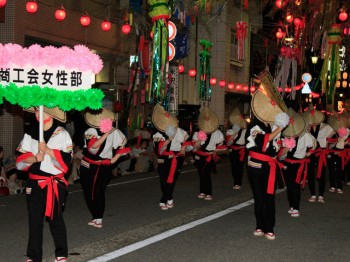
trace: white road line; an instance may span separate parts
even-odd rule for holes
[[[254,203],[253,199],[247,201],[214,214],[195,221],[189,223],[175,228],[141,241],[111,252],[104,255],[88,261],[89,262],[106,262],[137,250],[157,242],[170,237],[177,234],[195,227],[202,224],[221,217],[230,213],[234,212],[250,205]]]

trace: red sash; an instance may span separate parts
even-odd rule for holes
[[[245,146],[236,146],[232,145],[231,147],[230,145],[230,149],[235,150],[239,150],[239,156],[240,156],[239,160],[242,162],[243,162],[245,155]]]
[[[162,141],[159,143],[158,150],[159,155],[170,156],[172,156],[172,159],[170,168],[169,175],[167,179],[167,183],[172,184],[174,180],[174,176],[176,171],[177,163],[176,155],[175,152],[171,151],[165,151],[162,153],[160,153],[161,148],[163,147],[164,141]]]
[[[309,158],[306,158],[302,159],[297,159],[299,160],[293,159],[285,159],[285,162],[294,164],[295,163],[301,164],[300,165],[298,169],[297,174],[295,181],[295,182],[299,184],[301,183],[301,179],[303,171],[304,171],[304,174],[302,182],[302,188],[304,189],[307,177],[308,171],[308,163],[310,163],[310,159]]]
[[[317,179],[320,179],[321,177],[323,167],[326,167],[327,165],[327,156],[329,152],[329,150],[325,148],[318,148],[315,150],[308,151],[314,153],[316,157],[319,157],[318,161],[317,172]]]
[[[267,162],[270,167],[270,169],[268,181],[267,193],[270,194],[274,194],[275,185],[276,175],[276,169],[277,167],[281,169],[284,165],[281,163],[275,158],[270,157],[270,156],[252,151],[250,151],[249,154],[249,156],[258,160],[262,161]]]
[[[43,189],[47,186],[47,194],[46,205],[45,216],[50,218],[51,220],[53,219],[54,211],[54,206],[55,200],[56,198],[59,204],[59,196],[58,191],[57,180],[59,180],[63,182],[66,186],[68,186],[68,182],[66,181],[64,177],[64,173],[58,174],[59,175],[47,176],[43,176],[30,173],[29,178],[33,180],[39,180],[38,184],[41,189]]]

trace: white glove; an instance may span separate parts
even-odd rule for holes
[[[281,128],[285,128],[289,123],[290,118],[287,113],[282,112],[278,114],[275,117],[275,122],[274,124],[279,127]]]

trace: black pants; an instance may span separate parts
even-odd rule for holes
[[[216,169],[216,164],[214,160],[212,158],[210,162],[206,162],[207,157],[205,156],[200,156],[200,158],[197,163],[197,167],[199,175],[200,185],[199,189],[200,193],[204,193],[206,195],[211,195],[212,197],[212,180],[211,176],[212,170]]]
[[[47,188],[41,189],[36,180],[29,179],[27,186],[27,193],[26,197],[27,201],[29,224],[29,237],[27,249],[27,257],[30,258],[36,262],[42,261],[43,230],[43,225],[45,216],[47,193]],[[67,193],[67,187],[62,183],[58,181],[58,187],[59,203],[55,200],[53,219],[48,218],[48,222],[55,246],[55,257],[68,257],[68,249],[66,228],[62,214]]]
[[[100,165],[101,166],[90,164],[90,169],[83,166],[80,167],[80,180],[86,203],[89,210],[91,214],[93,219],[102,219],[104,215],[105,207],[105,192],[108,184],[111,178],[112,170],[110,166]]]
[[[343,175],[344,171],[342,169],[342,158],[335,154],[330,154],[331,158],[327,160],[328,166],[329,175],[330,183],[330,187],[333,187],[337,189],[343,189],[342,181],[343,179]]]
[[[287,196],[289,204],[289,207],[300,211],[301,188],[300,184],[295,181],[296,179],[298,169],[301,165],[298,163],[286,163],[287,169],[283,171],[284,180],[285,180],[287,188]]]
[[[242,184],[243,173],[244,161],[245,160],[241,161],[240,160],[239,150],[232,150],[229,155],[230,156],[231,170],[232,178],[233,176],[234,185],[238,185],[241,186]]]
[[[318,164],[318,159],[320,158],[313,156],[315,155],[311,155],[310,159],[310,163],[308,165],[308,185],[310,192],[312,196],[316,196],[315,184],[315,180],[317,179],[319,187],[319,196],[324,196],[325,186],[325,168],[322,168],[321,176],[318,180],[316,172]]]
[[[172,159],[168,158],[164,159],[164,163],[158,163],[158,171],[160,182],[160,186],[162,194],[160,201],[160,203],[162,203],[166,204],[168,200],[172,200],[173,198],[173,194],[177,180],[183,164],[184,158],[182,157],[177,157],[177,165],[173,181],[172,183],[168,183],[167,181],[170,174],[170,171]]]
[[[268,194],[267,191],[268,182],[269,174],[269,169],[262,170],[261,169],[259,173],[255,168],[248,167],[248,175],[251,186],[253,192],[254,200],[254,208],[256,220],[256,229],[260,229],[266,233],[274,233],[275,219],[275,194]]]

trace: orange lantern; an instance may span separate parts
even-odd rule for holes
[[[60,9],[56,10],[55,15],[56,20],[59,21],[59,22],[64,20],[66,16],[66,13],[64,8],[63,5]]]
[[[28,1],[26,4],[26,11],[30,14],[35,14],[37,12],[38,6],[35,0],[33,1]]]
[[[190,77],[195,77],[196,75],[196,70],[194,69],[190,69],[188,73]]]

